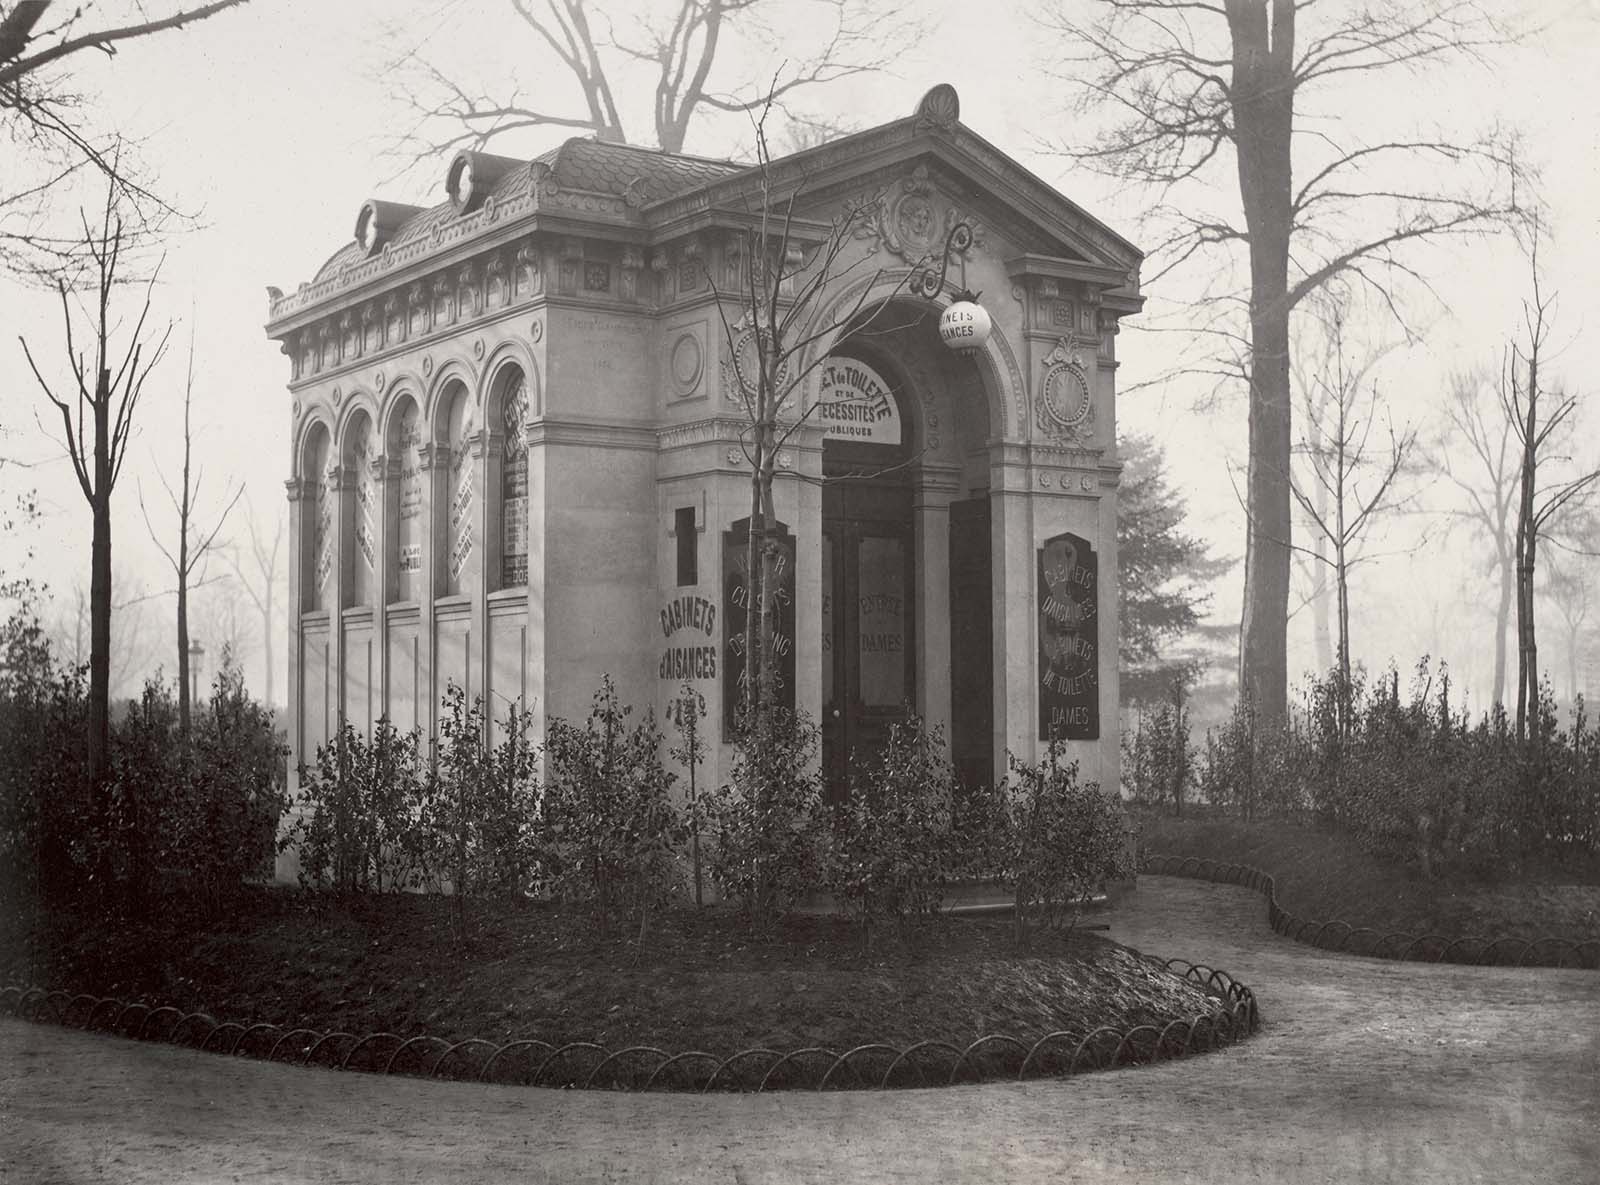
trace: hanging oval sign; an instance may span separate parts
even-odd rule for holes
[[[822,364],[816,419],[823,429],[824,439],[899,446],[902,442],[902,422],[893,389],[887,380],[872,367],[855,358],[830,357]]]

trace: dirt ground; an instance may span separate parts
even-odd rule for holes
[[[270,1065],[11,1021],[0,1022],[0,1182],[656,1182],[931,1181],[1184,1182],[1531,1182],[1592,1185],[1600,1179],[1600,975],[1589,972],[1401,964],[1328,955],[1271,935],[1259,896],[1237,887],[1147,876],[1136,894],[1108,916],[1115,939],[1143,949],[1221,966],[1257,990],[1268,1025],[1243,1046],[1191,1061],[1056,1081],[900,1092],[711,1097],[582,1093],[442,1084]]]

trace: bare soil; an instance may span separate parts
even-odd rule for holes
[[[1109,915],[1115,938],[1143,949],[1220,965],[1256,990],[1267,1021],[1264,1033],[1241,1045],[1190,1060],[1061,1080],[883,1093],[688,1096],[563,1092],[436,1083],[293,1068],[8,1021],[0,1022],[0,1181],[61,1182],[873,1182],[1020,1181],[1147,1183],[1516,1182],[1591,1185],[1600,1177],[1600,976],[1593,972],[1395,963],[1330,955],[1271,934],[1259,895],[1239,887],[1150,876]]]
[[[590,1041],[616,1049],[637,1044],[726,1056],[751,1047],[844,1049],[873,1042],[905,1047],[930,1038],[964,1045],[993,1032],[1033,1041],[1056,1029],[1125,1028],[1212,1012],[1218,1001],[1199,987],[1091,933],[1040,933],[1019,953],[1010,921],[943,917],[906,931],[881,926],[864,945],[860,930],[835,917],[796,916],[761,939],[730,908],[676,909],[656,919],[641,944],[636,930],[601,933],[588,913],[531,901],[475,901],[458,920],[448,898],[409,894],[337,902],[297,892],[258,890],[206,916],[159,909],[120,919],[54,914],[1,929],[0,979],[207,1013],[217,1019],[336,1031],[494,1040]]]

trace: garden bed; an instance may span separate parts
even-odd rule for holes
[[[584,912],[528,901],[471,901],[460,923],[449,898],[402,895],[340,900],[284,890],[253,890],[209,916],[154,908],[134,918],[108,919],[58,913],[26,924],[13,913],[4,924],[3,980],[208,1013],[215,1018],[335,1031],[495,1041],[591,1042],[615,1049],[637,1044],[726,1055],[752,1047],[843,1049],[872,1042],[905,1047],[931,1039],[962,1046],[993,1032],[1033,1041],[1055,1030],[1130,1029],[1214,1012],[1221,1000],[1201,986],[1097,935],[1041,933],[1019,954],[1010,919],[940,919],[906,933],[883,927],[865,947],[859,930],[834,917],[790,917],[767,939],[755,939],[729,908],[675,909],[655,920],[641,947],[637,932],[600,934]]]
[[[1280,906],[1303,918],[1336,919],[1379,930],[1450,935],[1549,936],[1580,943],[1600,937],[1600,860],[1482,875],[1451,874],[1425,879],[1414,867],[1381,859],[1363,849],[1353,838],[1327,827],[1274,820],[1251,822],[1221,817],[1180,818],[1150,814],[1140,817],[1140,850],[1174,856],[1192,856],[1252,866],[1273,876]]]

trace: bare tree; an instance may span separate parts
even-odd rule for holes
[[[177,517],[177,550],[175,555],[162,541],[150,519],[141,488],[138,501],[150,536],[172,569],[176,586],[177,657],[180,733],[186,738],[190,733],[191,711],[189,609],[190,582],[204,563],[229,515],[243,493],[243,486],[235,487],[230,498],[225,492],[226,503],[209,530],[196,525],[194,519],[205,471],[192,471],[191,407],[192,403],[194,350],[192,334],[184,389],[183,452],[180,489],[175,492],[163,473],[160,479]]]
[[[898,278],[887,293],[874,291],[882,271],[873,273],[843,305],[829,303],[840,287],[870,265],[870,255],[848,256],[857,232],[876,206],[878,195],[846,202],[842,211],[826,223],[796,213],[806,187],[805,174],[775,174],[766,134],[767,107],[755,121],[758,185],[739,249],[739,289],[724,292],[708,272],[731,362],[730,385],[746,417],[741,444],[751,471],[751,511],[746,564],[749,592],[744,641],[743,712],[746,726],[756,727],[777,702],[779,665],[773,646],[782,550],[770,532],[776,520],[772,485],[782,449],[818,408],[801,408],[801,397],[810,374],[827,360],[818,347],[873,330],[890,299],[913,282],[919,271]]]
[[[1466,524],[1490,545],[1498,595],[1494,619],[1492,704],[1505,703],[1506,637],[1510,624],[1515,579],[1515,507],[1519,479],[1517,456],[1501,407],[1493,376],[1480,368],[1458,372],[1451,378],[1443,437],[1431,451],[1430,467],[1458,490],[1465,504],[1447,509],[1449,518]]]
[[[113,601],[111,515],[112,496],[123,467],[141,396],[151,371],[165,353],[170,326],[149,350],[144,335],[155,275],[145,284],[143,304],[118,358],[113,338],[118,334],[111,299],[122,278],[123,222],[117,210],[117,189],[109,185],[99,225],[93,228],[83,215],[83,241],[93,272],[92,359],[80,353],[74,331],[75,318],[66,281],[57,280],[65,333],[65,352],[74,382],[63,398],[44,377],[26,339],[19,337],[28,364],[46,398],[60,416],[62,438],[92,516],[89,770],[97,794],[104,796],[109,779],[109,678],[111,614]]]
[[[1391,422],[1386,425],[1386,442],[1374,442],[1371,437],[1379,419],[1377,386],[1365,380],[1382,351],[1374,352],[1352,368],[1347,361],[1342,320],[1336,312],[1330,327],[1329,368],[1315,379],[1316,392],[1304,392],[1306,423],[1299,450],[1307,478],[1290,481],[1291,492],[1326,549],[1311,553],[1331,572],[1336,596],[1336,664],[1338,675],[1338,717],[1341,734],[1347,734],[1351,723],[1352,666],[1350,638],[1350,572],[1363,558],[1363,543],[1376,518],[1397,506],[1396,482],[1412,458],[1417,432],[1409,427],[1396,432]]]
[[[203,595],[191,599],[190,619],[197,636],[206,641],[213,660],[213,673],[229,664],[238,669],[244,659],[253,653],[260,640],[256,637],[254,615],[243,582],[236,576],[224,576],[209,583]],[[218,548],[218,555],[226,555],[228,549]]]
[[[1563,645],[1567,661],[1567,698],[1575,702],[1581,691],[1579,672],[1583,664],[1585,627],[1589,622],[1593,596],[1596,590],[1595,565],[1592,557],[1578,552],[1548,557],[1545,568],[1544,592],[1547,599],[1557,610],[1563,625]],[[1597,532],[1592,516],[1584,534],[1592,536]]]
[[[122,25],[93,27],[92,6],[80,4],[53,6],[46,0],[20,0],[0,7],[0,128],[8,132],[14,144],[34,154],[35,170],[18,169],[16,156],[8,160],[7,176],[0,184],[0,265],[23,274],[44,274],[72,263],[82,243],[74,234],[53,234],[41,224],[52,194],[69,176],[86,167],[102,174],[127,210],[171,211],[139,181],[125,158],[120,137],[101,138],[85,126],[84,98],[72,90],[67,78],[73,59],[91,49],[109,57],[131,40],[186,27],[239,4],[244,0],[218,0],[154,17],[139,7],[139,19]],[[130,235],[140,216],[126,229]]]
[[[1531,297],[1523,302],[1523,340],[1510,345],[1500,389],[1501,411],[1518,450],[1517,513],[1514,543],[1518,634],[1518,675],[1516,725],[1519,738],[1528,737],[1527,718],[1536,707],[1539,678],[1534,595],[1539,543],[1565,512],[1582,505],[1600,479],[1600,468],[1574,470],[1571,459],[1556,452],[1554,446],[1578,409],[1578,398],[1555,388],[1546,390],[1540,368],[1549,339],[1556,295],[1544,293],[1538,259],[1539,235],[1536,227],[1529,246]],[[1553,481],[1549,476],[1552,466],[1561,474]]]
[[[136,693],[140,682],[153,667],[159,644],[148,628],[146,612],[151,598],[145,593],[136,576],[129,574],[121,562],[113,564],[113,586],[127,591],[112,604],[108,672],[108,695],[112,700]],[[89,665],[91,653],[91,598],[87,586],[80,582],[72,587],[70,597],[59,600],[49,635],[53,649],[70,667],[79,668]]]
[[[773,0],[655,0],[645,5],[589,0],[510,0],[506,34],[532,49],[518,58],[537,82],[528,88],[515,79],[495,94],[426,56],[427,43],[406,45],[398,60],[399,97],[411,107],[416,120],[399,147],[410,159],[430,159],[459,148],[481,149],[503,134],[548,127],[590,130],[603,139],[631,142],[614,92],[620,77],[635,68],[654,80],[651,136],[658,148],[681,153],[692,125],[702,112],[751,113],[786,104],[806,89],[886,67],[893,55],[920,38],[920,29],[906,16],[906,6],[884,0],[806,0],[785,5]],[[776,58],[787,62],[782,79],[772,86],[759,83],[754,71],[741,80],[735,72],[741,57],[757,71]],[[795,57],[793,26],[821,33],[801,56]],[[576,94],[561,100],[551,77],[576,84]],[[773,26],[779,16],[787,23],[783,30]]]
[[[280,555],[285,519],[281,510],[273,520],[273,531],[270,541],[263,533],[249,497],[246,493],[247,525],[249,536],[248,557],[244,557],[238,543],[223,549],[219,553],[233,570],[240,586],[251,600],[261,617],[263,659],[265,667],[265,701],[269,706],[274,704],[274,658],[273,631],[276,593],[280,568]]]
[[[1291,549],[1291,315],[1308,296],[1337,278],[1368,287],[1398,315],[1394,285],[1421,276],[1407,252],[1419,243],[1489,231],[1517,214],[1516,157],[1506,138],[1459,139],[1436,133],[1395,131],[1392,105],[1384,108],[1385,125],[1368,137],[1352,124],[1351,85],[1371,86],[1456,61],[1507,40],[1508,32],[1474,0],[1386,0],[1330,7],[1303,0],[1093,0],[1096,16],[1080,21],[1061,3],[1048,23],[1064,35],[1062,82],[1075,89],[1084,114],[1109,116],[1095,140],[1062,146],[1075,159],[1112,176],[1156,190],[1156,278],[1185,266],[1210,277],[1226,276],[1235,258],[1248,259],[1249,295],[1212,289],[1204,299],[1204,337],[1224,344],[1210,368],[1249,387],[1248,529],[1241,637],[1241,688],[1266,720],[1283,716],[1287,691],[1287,619]],[[1205,182],[1225,179],[1240,208],[1213,210],[1189,200]]]

